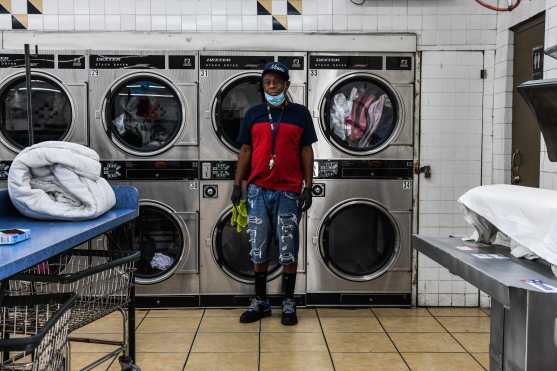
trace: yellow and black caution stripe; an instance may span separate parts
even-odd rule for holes
[[[288,29],[287,16],[285,15],[277,15],[273,16],[273,30],[276,31],[283,31]]]
[[[257,0],[257,14],[260,15],[271,15],[272,13],[272,0]]]
[[[287,14],[290,15],[301,15],[303,10],[302,4],[302,0],[288,0],[287,3]]]
[[[42,14],[43,12],[43,0],[28,0],[27,3],[27,13],[30,14]]]

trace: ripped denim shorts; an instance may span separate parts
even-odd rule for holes
[[[248,231],[250,238],[250,256],[253,263],[258,264],[266,263],[272,255],[269,251],[274,237],[278,251],[279,261],[283,266],[297,261],[299,246],[299,219],[301,214],[299,208],[299,195],[291,192],[277,191],[262,188],[254,184],[250,184],[248,188]]]

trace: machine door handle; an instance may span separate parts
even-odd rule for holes
[[[422,173],[424,174],[424,177],[428,179],[431,178],[431,166],[429,165],[419,166],[421,165],[419,161],[415,161],[414,164],[414,174],[418,175]]]
[[[515,149],[512,154],[511,183],[512,184],[519,184],[521,181],[520,173],[521,159],[521,155],[520,150],[516,149]]]

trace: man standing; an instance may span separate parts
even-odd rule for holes
[[[242,198],[241,181],[247,178],[248,182],[247,200],[248,206],[248,232],[250,236],[250,257],[254,264],[255,284],[255,295],[249,307],[240,317],[240,323],[251,323],[271,314],[271,306],[266,294],[268,260],[271,241],[275,238],[279,252],[279,260],[283,267],[282,284],[284,295],[281,321],[283,325],[293,325],[297,323],[296,307],[294,298],[299,242],[299,221],[301,214],[311,206],[311,192],[313,165],[313,152],[311,144],[317,140],[310,113],[304,106],[290,102],[285,97],[290,85],[288,68],[279,61],[266,64],[262,73],[262,86],[266,101],[249,109],[240,128],[238,141],[241,145],[231,200],[233,204],[238,204]]]

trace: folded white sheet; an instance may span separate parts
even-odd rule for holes
[[[476,230],[474,237],[476,241],[492,243],[498,230],[511,239],[511,251],[515,256],[530,258],[539,256],[553,265],[557,265],[557,191],[512,185],[487,185],[474,188],[462,195],[458,200],[465,208],[465,218]]]
[[[29,217],[40,219],[75,220],[94,219],[112,208],[116,202],[114,192],[106,180],[100,177],[101,167],[98,155],[95,151],[79,144],[55,141],[47,141],[26,148],[17,155],[10,168],[8,178],[8,190],[12,202],[19,212]]]

